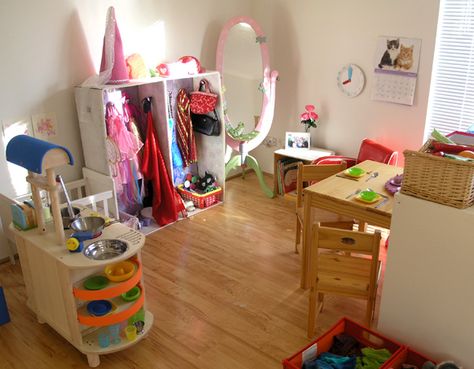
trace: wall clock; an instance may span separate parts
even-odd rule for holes
[[[362,91],[364,87],[365,83],[365,77],[363,71],[357,65],[353,64],[347,64],[340,69],[337,76],[337,84],[339,88],[346,96],[351,97],[355,97],[359,95]]]

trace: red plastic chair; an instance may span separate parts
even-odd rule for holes
[[[339,164],[343,161],[347,162],[347,167],[350,167],[363,161],[367,160],[371,160],[391,165],[396,165],[398,160],[398,152],[384,146],[366,138],[362,142],[359,151],[357,159],[344,156],[327,156],[319,158],[313,161],[312,164],[322,165],[327,164]]]

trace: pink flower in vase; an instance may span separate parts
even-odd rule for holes
[[[305,112],[304,112],[300,115],[300,119],[301,123],[305,125],[305,131],[308,132],[311,127],[316,128],[319,122],[319,116],[315,111],[315,106],[310,104],[305,106]]]

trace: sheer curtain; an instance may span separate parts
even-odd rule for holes
[[[474,0],[441,0],[433,68],[426,123],[425,128],[425,138],[429,136],[434,127],[445,134],[455,130],[466,131],[468,127],[474,124]]]

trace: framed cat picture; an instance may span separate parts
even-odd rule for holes
[[[421,47],[421,39],[398,37],[400,36],[382,36],[378,38],[374,61],[374,72],[375,76],[372,94],[372,99],[377,100],[409,105],[413,105]]]

